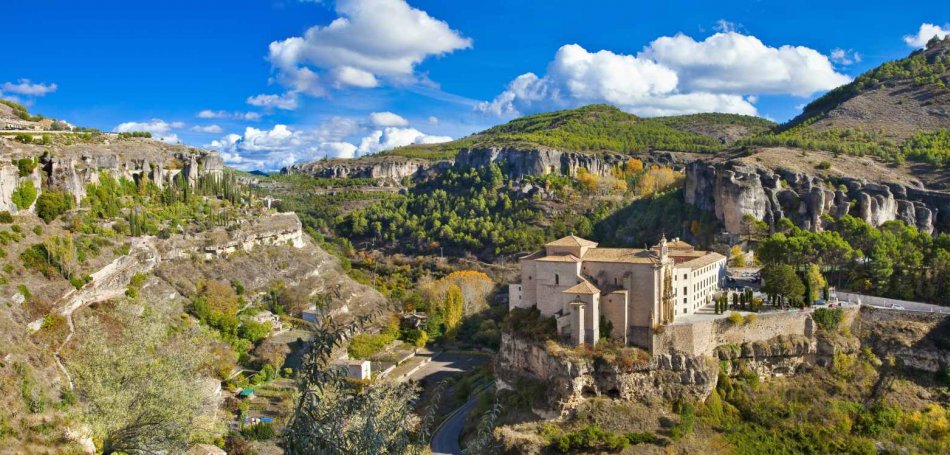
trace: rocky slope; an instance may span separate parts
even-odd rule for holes
[[[687,166],[685,196],[687,202],[701,209],[714,212],[728,232],[741,233],[743,216],[750,215],[773,226],[784,217],[807,229],[821,229],[823,215],[827,214],[837,218],[849,214],[863,219],[875,227],[891,220],[901,220],[927,233],[950,230],[950,193],[926,189],[918,180],[893,178],[884,171],[879,173],[865,168],[866,174],[838,172],[821,172],[812,167],[811,171],[795,166],[767,166],[750,159],[739,159],[715,163],[696,161]]]
[[[170,183],[180,175],[192,185],[200,175],[220,175],[225,169],[223,161],[217,153],[144,139],[121,139],[105,136],[91,141],[71,143],[60,141],[46,146],[19,143],[8,137],[0,137],[0,209],[16,214],[18,210],[12,200],[13,193],[24,182],[31,181],[39,193],[48,188],[67,192],[73,196],[77,203],[84,198],[87,184],[98,182],[100,172],[106,172],[117,178],[124,178],[134,181],[145,178],[161,187]],[[15,161],[26,158],[36,161],[36,167],[29,174],[21,176]]]
[[[588,397],[599,396],[649,403],[705,399],[716,386],[720,369],[731,377],[749,370],[762,377],[795,375],[812,367],[828,367],[836,353],[858,354],[865,346],[880,358],[892,357],[898,369],[936,374],[942,372],[950,360],[950,340],[949,319],[943,314],[909,312],[863,306],[846,309],[839,329],[829,331],[819,330],[808,312],[764,315],[744,326],[737,326],[724,319],[693,326],[675,325],[656,335],[655,344],[659,347],[650,359],[624,366],[598,358],[575,354],[553,345],[526,340],[509,331],[504,332],[495,365],[499,388],[510,388],[522,377],[546,384],[545,395],[550,408],[533,410],[539,414],[551,417],[567,415]]]
[[[860,76],[850,83],[835,89],[806,106],[803,113],[788,123],[785,128],[800,127],[807,131],[839,130],[851,128],[866,131],[875,131],[897,140],[904,139],[915,131],[924,130],[930,131],[950,128],[950,39],[934,40],[923,50],[916,51],[906,58],[887,63]]]

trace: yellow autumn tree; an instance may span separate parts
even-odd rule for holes
[[[452,273],[440,279],[422,286],[430,302],[441,302],[446,299],[448,291],[451,286],[458,286],[463,296],[463,314],[474,314],[487,308],[487,300],[494,287],[494,283],[488,275],[482,272],[473,270],[460,270]]]
[[[640,159],[632,158],[625,163],[624,168],[625,171],[628,176],[641,172],[644,168],[644,164]]]
[[[580,190],[586,193],[595,193],[598,187],[598,177],[592,174],[585,168],[578,168],[577,175],[578,186]]]
[[[448,341],[454,340],[457,333],[457,328],[462,318],[464,310],[464,305],[462,291],[460,287],[456,285],[451,285],[447,291],[445,300],[443,301],[444,321],[446,332],[445,336]]]

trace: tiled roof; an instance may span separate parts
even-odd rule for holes
[[[538,261],[551,262],[577,262],[581,260],[577,257],[568,253],[567,255],[557,255],[545,256],[537,259]]]
[[[570,235],[559,239],[545,244],[545,246],[579,247],[596,247],[597,243],[572,235]]]
[[[655,262],[657,258],[654,253],[648,250],[638,249],[610,248],[595,248],[588,250],[584,257],[584,261],[601,262],[638,263],[648,264]]]
[[[582,280],[582,281],[575,285],[563,291],[564,293],[573,294],[597,294],[600,292],[599,289],[594,286],[586,280]]]
[[[720,260],[725,259],[724,255],[715,252],[706,251],[697,253],[704,253],[693,257],[683,257],[681,261],[679,257],[675,257],[677,267],[687,267],[694,269],[706,266],[716,262]]]

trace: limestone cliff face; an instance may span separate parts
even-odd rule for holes
[[[474,147],[460,150],[456,158],[456,164],[474,167],[483,167],[492,164],[496,164],[507,174],[515,178],[548,174],[575,175],[580,168],[584,168],[593,174],[600,175],[608,175],[612,166],[630,157],[619,154],[591,154],[576,152],[537,148],[497,147]]]
[[[779,168],[774,170],[752,164],[733,162],[714,164],[697,161],[687,165],[685,196],[687,202],[701,209],[713,211],[729,233],[741,232],[743,216],[750,215],[773,226],[783,218],[788,218],[803,228],[817,230],[822,228],[822,215],[828,214],[837,219],[847,214],[861,218],[876,227],[890,220],[901,220],[927,233],[950,231],[950,193],[910,187],[894,183],[883,184],[855,178],[843,177],[832,182],[813,175],[798,173]]]
[[[685,398],[704,400],[716,386],[720,372],[732,376],[748,370],[763,377],[796,375],[813,367],[829,367],[836,352],[856,356],[866,346],[882,359],[894,357],[896,367],[936,374],[944,371],[950,363],[950,320],[945,314],[911,312],[863,306],[844,308],[840,330],[819,331],[810,312],[767,313],[746,324],[736,325],[724,319],[666,326],[654,341],[654,354],[650,360],[624,368],[604,361],[576,355],[558,348],[523,339],[507,331],[503,333],[495,368],[499,388],[511,388],[521,376],[545,383],[551,409],[534,411],[552,417],[565,414],[589,396],[604,396],[647,403]]]
[[[321,160],[297,164],[281,169],[282,174],[303,174],[323,178],[370,178],[393,181],[399,181],[407,177],[413,178],[425,175],[432,171],[446,168],[452,165],[450,161],[431,161],[391,156],[385,157],[373,157],[362,159],[341,159]]]
[[[77,203],[85,196],[87,185],[98,182],[101,171],[116,177],[136,181],[143,177],[161,187],[170,184],[180,173],[192,186],[201,175],[221,175],[225,168],[222,158],[215,153],[197,150],[159,151],[149,150],[149,153],[137,153],[133,150],[128,154],[113,150],[97,150],[93,148],[45,154],[37,150],[25,148],[11,152],[0,163],[0,209],[16,213],[17,209],[12,200],[13,192],[29,179],[40,194],[45,189],[55,189],[72,195]],[[32,174],[21,177],[13,160],[26,157],[37,159],[38,163]]]
[[[558,415],[566,413],[587,397],[602,395],[621,399],[649,401],[705,398],[715,388],[718,369],[714,362],[709,362],[706,358],[677,354],[655,356],[649,363],[624,368],[588,358],[550,354],[543,344],[522,339],[506,331],[502,335],[500,350],[496,358],[496,375],[499,388],[511,388],[520,375],[544,382],[547,388],[547,400],[551,408],[538,412]]]

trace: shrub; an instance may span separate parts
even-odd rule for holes
[[[629,443],[633,445],[647,443],[655,443],[658,439],[656,435],[652,433],[648,432],[628,432],[625,436]]]
[[[26,300],[29,300],[32,296],[31,292],[25,284],[21,284],[17,286],[19,293],[23,295]]]
[[[15,162],[18,169],[18,173],[20,177],[26,177],[32,173],[36,166],[36,162],[31,158],[21,158]]]
[[[258,424],[246,426],[241,429],[241,434],[246,438],[252,440],[269,440],[274,438],[276,434],[272,426],[267,423],[260,423]]]
[[[844,312],[839,308],[818,308],[813,311],[812,316],[813,320],[817,323],[819,327],[825,330],[830,331],[836,330],[840,324]]]
[[[828,161],[821,161],[817,166],[816,164],[816,168],[822,170],[827,170],[831,168],[831,163]]]
[[[0,223],[9,224],[9,223],[13,223],[14,220],[12,215],[11,215],[9,211],[3,210],[5,211],[0,211]]]
[[[737,326],[741,326],[745,323],[745,319],[740,313],[736,312],[731,312],[728,318],[728,319],[733,325]]]
[[[757,320],[757,316],[754,314],[750,314],[745,317],[745,324],[751,324]]]
[[[630,442],[627,437],[605,430],[594,424],[589,424],[581,429],[573,432],[563,434],[552,438],[552,445],[559,451],[563,453],[574,453],[584,451],[617,451],[622,450],[629,446]]]
[[[36,214],[48,224],[56,218],[64,213],[72,207],[73,203],[73,198],[69,195],[63,192],[57,191],[46,191],[38,197],[36,204]]]
[[[28,180],[21,183],[21,184],[14,192],[11,199],[19,210],[24,210],[30,207],[36,199],[37,195],[37,191],[32,181]]]

